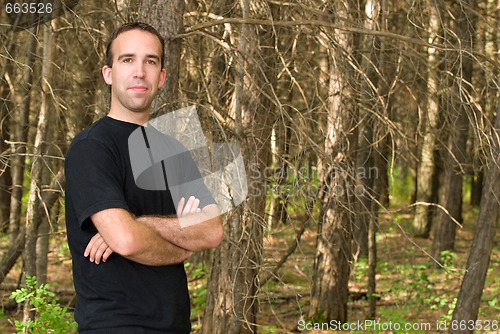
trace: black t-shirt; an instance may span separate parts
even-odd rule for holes
[[[110,208],[123,208],[136,216],[149,215],[165,215],[175,214],[175,207],[165,178],[166,190],[147,190],[143,187],[139,188],[133,174],[129,152],[129,137],[139,125],[104,117],[77,135],[69,148],[65,161],[66,184],[65,198],[67,235],[73,261],[73,276],[77,299],[75,318],[80,333],[190,333],[190,307],[186,275],[182,264],[167,266],[147,266],[127,259],[114,252],[106,262],[96,265],[83,256],[87,244],[97,231],[90,219],[91,214]],[[175,173],[180,173],[179,178],[198,179],[200,174],[189,154],[184,154],[181,158],[167,159],[161,168],[169,170],[169,166],[177,164],[183,168],[174,168]],[[198,192],[184,195],[194,195],[200,199],[200,208],[215,202],[202,182],[196,182]],[[166,136],[168,142],[175,146],[181,145],[173,139]]]

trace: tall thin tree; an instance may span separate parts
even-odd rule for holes
[[[23,185],[26,155],[26,149],[28,138],[28,129],[32,82],[33,80],[33,69],[35,61],[36,35],[36,28],[32,28],[25,33],[29,33],[27,40],[26,47],[26,53],[23,70],[23,90],[21,94],[21,103],[19,107],[19,118],[15,124],[15,128],[14,137],[11,145],[11,149],[13,156],[11,164],[12,182],[12,187],[10,207],[9,228],[9,243],[14,244],[19,232],[23,191]]]
[[[419,164],[417,170],[417,190],[416,199],[417,203],[413,223],[413,232],[415,236],[428,238],[430,231],[430,216],[432,208],[428,203],[431,202],[434,170],[435,164],[434,153],[437,142],[438,133],[437,130],[439,115],[439,97],[438,93],[439,77],[439,69],[438,67],[440,60],[437,49],[430,46],[427,50],[427,68],[426,73],[427,87],[421,107],[423,111],[423,123],[425,124],[422,137],[423,137]],[[429,43],[436,43],[441,29],[441,24],[440,17],[442,17],[441,9],[437,2],[430,0],[427,5],[429,9],[429,35],[428,39]]]
[[[448,153],[445,174],[444,184],[445,188],[444,205],[448,212],[440,211],[439,219],[436,228],[432,248],[432,254],[435,259],[439,259],[442,251],[454,249],[457,221],[462,222],[462,190],[464,170],[464,163],[466,159],[467,141],[469,130],[469,121],[468,114],[472,104],[470,98],[473,64],[471,53],[474,47],[475,25],[475,15],[468,9],[475,8],[475,0],[467,0],[455,6],[456,13],[457,45],[456,60],[453,65],[453,90],[450,96],[450,126],[452,130],[451,146]]]
[[[332,32],[335,44],[330,51],[330,71],[325,146],[325,157],[321,157],[318,164],[320,169],[320,180],[325,191],[323,195],[321,220],[318,224],[318,233],[312,283],[310,313],[313,316],[335,319],[343,322],[347,320],[348,284],[350,271],[353,210],[354,198],[352,192],[353,181],[350,176],[355,168],[355,155],[357,140],[355,126],[358,117],[355,85],[357,81],[353,75],[354,71],[348,65],[354,61],[354,54],[356,50],[356,36],[350,32],[338,30]],[[336,17],[341,17],[355,23],[358,10],[356,1],[346,0],[331,3],[331,16]]]
[[[489,156],[485,181],[482,194],[481,204],[473,241],[468,259],[465,273],[460,290],[455,308],[453,312],[452,321],[458,324],[467,324],[467,326],[462,326],[450,327],[449,333],[474,333],[474,326],[468,326],[471,322],[475,324],[477,319],[482,295],[485,283],[494,242],[495,234],[497,229],[500,206],[498,195],[500,191],[500,100],[499,98],[494,127],[491,132],[491,147],[489,151]]]
[[[258,304],[257,295],[259,287],[259,273],[261,268],[263,247],[263,229],[265,224],[266,184],[265,171],[270,162],[270,145],[273,117],[269,96],[273,96],[269,88],[273,85],[275,66],[275,61],[271,47],[274,43],[272,28],[243,24],[240,31],[235,69],[235,87],[232,98],[231,109],[237,143],[240,145],[247,169],[247,177],[251,185],[248,198],[244,205],[237,208],[228,216],[225,231],[226,241],[214,252],[211,274],[208,285],[207,306],[202,329],[204,333],[229,333],[240,334],[257,332],[257,320]],[[249,0],[241,0],[240,5],[243,18],[249,18],[252,13]],[[254,10],[264,13],[263,8],[255,6]]]
[[[50,100],[51,98],[51,84],[50,80],[53,63],[53,57],[55,50],[53,36],[49,22],[44,27],[44,32],[43,36],[44,46],[41,83],[42,87],[42,101],[38,121],[36,134],[33,151],[33,160],[30,173],[30,185],[26,215],[26,239],[24,253],[24,258],[25,272],[26,276],[36,276],[37,272],[36,267],[36,246],[38,235],[38,223],[43,212],[40,208],[41,191],[42,181],[42,171],[45,166],[43,154],[46,146],[47,129],[48,121],[52,108]],[[24,311],[24,320],[33,319],[34,314],[28,305],[29,300],[26,301]]]

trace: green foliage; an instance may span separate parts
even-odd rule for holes
[[[389,178],[389,192],[391,199],[391,204],[395,205],[405,203],[409,203],[410,201],[412,189],[412,177],[411,173],[403,171],[404,166],[393,165],[395,166],[389,166],[390,173]]]
[[[186,261],[185,266],[186,271],[189,272],[189,276],[193,278],[193,280],[199,282],[196,284],[189,284],[188,288],[189,288],[191,302],[192,304],[192,308],[191,310],[192,314],[202,314],[206,304],[207,286],[208,273],[203,263],[193,264]]]
[[[500,262],[492,263],[490,269],[489,267],[485,285],[490,287],[491,291],[486,291],[484,298],[488,304],[491,309],[496,310],[500,312],[500,296],[500,282],[500,278],[496,276],[494,268],[500,266]],[[488,295],[491,296],[488,299]]]
[[[368,263],[367,259],[363,258],[359,258],[355,264],[355,267],[353,273],[354,276],[356,281],[360,282],[361,281],[366,281],[368,276]]]
[[[270,333],[279,332],[279,329],[275,327],[264,326],[261,328],[262,332],[266,333]]]
[[[262,291],[266,293],[271,293],[275,291],[276,291],[280,284],[280,282],[270,279],[272,280],[268,280],[262,288]]]
[[[36,318],[27,322],[15,321],[15,326],[19,333],[28,332],[34,334],[44,334],[48,333],[59,334],[66,334],[76,332],[77,326],[66,307],[62,307],[57,304],[58,299],[54,297],[54,292],[48,290],[49,285],[45,284],[38,286],[36,280],[36,276],[26,276],[26,282],[27,288],[22,288],[15,291],[11,294],[10,298],[15,300],[18,303],[22,303],[29,299],[29,305],[33,307],[37,313]]]
[[[0,308],[0,333],[3,333],[4,328],[3,326],[8,323],[8,317],[4,314],[4,310]]]
[[[385,320],[384,322],[393,324],[392,328],[399,328],[403,329],[407,326],[415,324],[408,321],[408,313],[403,310],[387,310],[383,308],[379,308],[379,313]],[[412,330],[411,333],[418,333],[425,334],[426,332],[422,330]],[[408,331],[398,331],[396,330],[392,333],[405,333]],[[375,332],[378,333],[385,332],[385,331],[376,330]],[[399,324],[399,326],[393,325],[395,324]]]
[[[71,255],[69,247],[69,244],[66,242],[62,242],[56,250],[58,257],[62,259],[61,261],[64,262],[71,261]]]
[[[326,316],[324,310],[316,310],[316,311],[309,319],[308,318],[306,323],[325,323],[328,321]]]
[[[441,318],[443,320],[451,321],[454,310],[455,309],[458,298],[453,298],[451,302],[447,302],[449,301],[447,299],[446,302],[442,302],[441,305],[442,306],[441,309],[445,309],[444,308],[446,305],[448,308],[447,313],[442,315]]]
[[[441,260],[444,267],[449,267],[453,266],[453,263],[457,260],[457,256],[454,252],[449,250],[445,250],[440,253]]]
[[[404,299],[404,303],[402,307],[402,311],[406,316],[410,313],[417,313],[424,312],[425,309],[436,310],[442,315],[440,320],[450,320],[457,301],[455,292],[451,291],[449,292],[437,290],[439,282],[443,280],[443,270],[434,270],[431,262],[416,265],[406,264],[393,264],[386,262],[380,262],[378,272],[385,276],[392,276],[396,278],[392,281],[390,293],[394,297]],[[444,257],[446,266],[451,266],[456,259],[456,255],[452,252],[444,252]],[[450,286],[454,285],[455,275],[447,272],[444,276],[444,280],[446,286]],[[393,321],[397,320],[397,313],[395,313],[390,317],[386,319]]]

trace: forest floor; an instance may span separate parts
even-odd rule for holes
[[[380,298],[377,303],[377,316],[371,326],[367,328],[368,300],[355,298],[367,293],[367,262],[362,259],[352,266],[350,285],[351,300],[348,305],[348,316],[352,333],[374,332],[391,333],[443,333],[452,326],[451,315],[460,286],[473,237],[477,210],[467,209],[463,228],[457,228],[456,251],[448,254],[444,269],[435,269],[434,263],[427,254],[430,250],[432,239],[413,239],[402,231],[410,229],[411,216],[400,211],[393,214],[393,220],[382,216],[377,237],[378,256],[377,275],[377,292]],[[311,226],[303,236],[298,248],[278,272],[279,280],[271,280],[262,286],[258,298],[260,312],[257,321],[260,333],[335,333],[338,323],[309,322],[307,318],[314,258],[315,227]],[[490,267],[482,299],[477,326],[481,325],[490,329],[475,332],[480,333],[500,333],[495,326],[500,326],[500,232],[499,228],[490,262]],[[75,301],[68,248],[65,242],[64,234],[60,233],[52,242],[49,257],[48,282],[63,306],[73,306]],[[9,296],[17,286],[21,269],[18,263],[2,284],[0,292],[0,333],[14,333],[13,319],[19,319],[23,316]],[[265,236],[265,263],[269,269],[284,255],[294,239],[295,233],[292,226],[285,226]],[[193,306],[192,313],[193,329],[195,334],[200,327],[204,299],[206,276],[200,266],[191,266],[187,268],[190,279],[190,288]],[[404,331],[405,326],[422,330]],[[2,238],[2,250],[6,241]]]
[[[400,211],[392,214],[392,218],[382,216],[377,234],[377,262],[376,291],[380,298],[377,302],[377,315],[372,323],[364,321],[368,319],[369,302],[364,298],[356,298],[367,294],[368,265],[366,260],[360,259],[352,268],[349,286],[351,298],[348,307],[348,319],[352,333],[374,332],[389,333],[445,333],[453,325],[460,325],[451,321],[451,317],[460,287],[473,238],[478,210],[469,208],[465,210],[463,228],[457,228],[455,251],[447,254],[444,268],[436,269],[435,263],[429,255],[432,244],[432,237],[428,239],[412,238],[406,231],[411,230],[412,215]],[[268,291],[262,291],[261,306],[258,323],[262,328],[262,332],[285,333],[336,333],[341,324],[313,322],[307,319],[316,235],[312,228],[304,236],[300,247],[295,254],[290,257],[280,272],[281,281],[268,284]],[[500,333],[500,230],[498,229],[481,303],[476,329],[481,325],[483,329],[476,333]],[[294,236],[290,228],[270,235],[266,243],[267,262],[276,262],[285,252],[288,246],[282,241],[289,240]],[[404,328],[421,329],[408,331]]]

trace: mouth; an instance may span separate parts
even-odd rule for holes
[[[137,93],[143,93],[147,91],[148,90],[147,87],[143,86],[133,86],[128,88],[130,89],[130,90]]]

